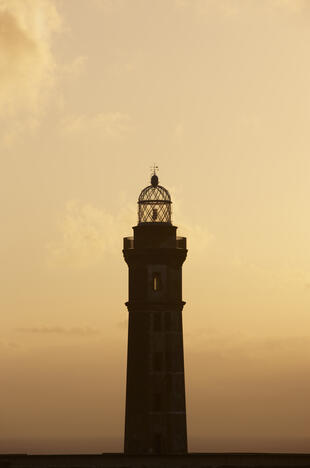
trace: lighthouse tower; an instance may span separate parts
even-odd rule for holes
[[[138,202],[138,225],[133,228],[134,236],[124,238],[123,254],[129,269],[129,299],[126,304],[129,314],[126,397],[125,449],[126,454],[175,454],[187,452],[187,440],[182,323],[182,310],[185,303],[182,299],[182,265],[187,255],[186,238],[176,236],[177,228],[171,224],[171,199],[168,191],[159,184],[158,177],[154,171],[150,185],[142,190]]]

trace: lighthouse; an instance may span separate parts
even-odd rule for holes
[[[177,227],[172,225],[171,216],[171,198],[168,190],[159,184],[155,168],[149,185],[141,191],[138,201],[138,223],[133,229],[133,237],[124,237],[123,255],[129,269],[129,298],[126,304],[129,314],[128,331],[125,432],[124,450],[126,454],[187,454],[187,440],[182,317],[182,311],[185,303],[182,299],[182,266],[187,254],[186,237],[177,237]]]

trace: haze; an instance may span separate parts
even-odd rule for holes
[[[141,189],[149,183],[150,165],[157,162],[160,181],[172,194],[174,223],[179,227],[179,235],[187,235],[189,252],[183,276],[185,364],[189,450],[310,451],[309,375],[310,279],[309,219],[310,179],[309,86],[310,3],[303,0],[0,0],[0,117],[1,147],[0,200],[1,226],[0,241],[1,319],[0,342],[0,450],[33,453],[121,451],[123,442],[127,331],[127,267],[122,257],[122,238],[129,235],[136,220],[137,198]]]

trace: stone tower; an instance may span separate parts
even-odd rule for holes
[[[187,255],[186,238],[176,236],[177,228],[171,224],[171,199],[168,191],[158,184],[158,178],[154,171],[151,181],[151,185],[142,190],[138,202],[138,225],[133,228],[134,236],[124,238],[123,254],[129,269],[129,300],[126,304],[129,314],[126,397],[125,442],[124,451],[129,454],[187,453],[187,443],[182,320],[182,310],[185,303],[182,299],[182,265]]]

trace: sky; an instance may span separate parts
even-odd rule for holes
[[[297,0],[0,0],[0,279],[1,285],[0,372],[0,452],[15,451],[32,453],[121,451],[123,446],[127,333],[127,267],[122,256],[122,240],[137,222],[137,197],[149,181],[152,164],[158,164],[160,182],[171,192],[174,224],[178,226],[178,234],[188,237],[188,256],[183,269],[185,375],[189,450],[310,451],[310,317],[310,226],[308,205],[310,198],[310,93],[310,2]]]

